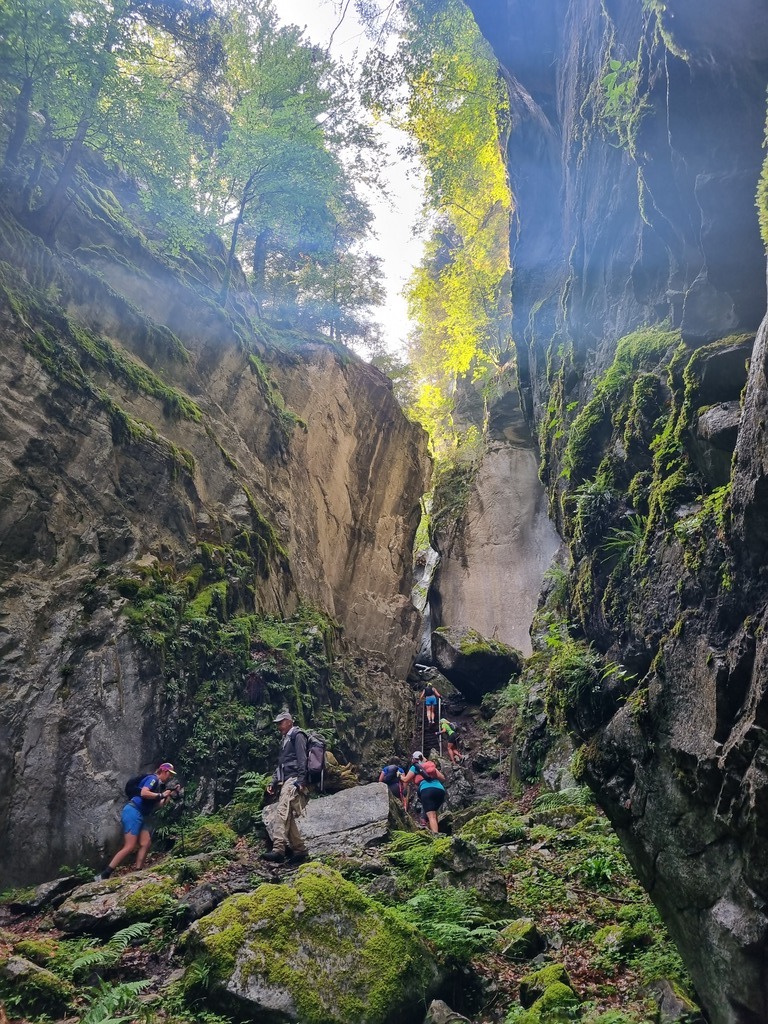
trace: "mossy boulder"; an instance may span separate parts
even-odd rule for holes
[[[533,920],[529,918],[522,918],[513,921],[500,932],[496,943],[501,955],[513,960],[522,960],[531,958],[543,950],[546,944],[544,938],[538,930]]]
[[[489,813],[478,815],[462,827],[459,834],[461,838],[480,844],[497,844],[522,840],[526,835],[526,822],[520,815],[492,809]]]
[[[441,627],[433,632],[431,640],[433,662],[439,670],[469,701],[479,703],[484,695],[507,685],[513,677],[520,675],[524,664],[524,657],[521,652],[497,640],[484,637],[473,629],[453,627]]]
[[[518,1024],[559,1024],[573,1021],[575,1008],[579,1006],[579,1000],[571,988],[561,982],[556,982],[548,986],[540,998],[536,1000],[527,1012],[519,1018]]]
[[[58,928],[70,935],[83,933],[97,935],[108,934],[135,921],[148,921],[178,907],[178,902],[174,896],[175,884],[174,880],[156,873],[138,872],[127,876],[120,876],[79,887],[70,896],[54,913],[54,922]]]
[[[546,966],[520,979],[520,1002],[525,1007],[530,1007],[542,998],[550,987],[561,986],[569,989],[572,996],[574,995],[566,968],[562,964],[557,963]]]
[[[253,893],[227,898],[214,912],[192,925],[185,939],[192,960],[183,985],[193,991],[199,978],[219,1004],[222,998],[263,1022],[314,1024],[399,1024],[422,1019],[424,995],[434,989],[439,979],[434,958],[415,930],[372,900],[334,870],[316,863],[304,866],[290,883],[260,885]]]
[[[15,1006],[26,1014],[59,1014],[67,1005],[74,996],[74,990],[71,985],[48,970],[38,966],[22,956],[13,955],[0,962],[0,1001],[13,995]]]

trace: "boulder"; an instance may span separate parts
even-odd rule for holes
[[[658,1018],[659,1024],[672,1024],[681,1020],[689,1024],[704,1024],[704,1020],[697,1006],[682,993],[673,983],[666,979],[659,979],[648,984],[643,990],[643,994],[653,1000],[658,1005]]]
[[[434,879],[439,884],[476,890],[482,905],[492,914],[500,916],[510,916],[505,876],[496,867],[490,859],[479,852],[477,846],[460,838],[452,838],[449,849],[438,854],[434,860],[435,870]]]
[[[555,1004],[578,1002],[572,987],[566,968],[560,963],[551,964],[523,977],[520,981],[520,990],[519,997],[522,1005],[529,1008],[533,1006],[551,992],[550,1001]]]
[[[453,627],[443,627],[432,632],[432,659],[442,674],[471,702],[478,703],[485,694],[505,686],[512,677],[519,675],[523,668],[524,658],[520,651],[496,640],[487,639],[473,629]]]
[[[390,828],[390,815],[396,813],[396,808],[391,808],[389,791],[383,783],[377,782],[346,790],[309,801],[298,822],[299,830],[311,855],[335,852],[348,853],[384,841]],[[277,818],[275,805],[271,805],[263,810],[263,821],[271,839],[274,839]]]
[[[546,942],[531,918],[521,918],[513,921],[500,932],[497,943],[501,955],[512,960],[531,959],[546,948]]]
[[[194,986],[196,978],[206,978],[206,991],[218,1006],[228,1002],[239,1014],[276,1024],[321,1020],[327,1024],[415,1024],[422,1019],[424,997],[435,991],[440,978],[433,956],[416,931],[328,867],[316,863],[303,866],[289,883],[260,885],[253,893],[228,898],[210,915],[194,923],[183,938],[193,962],[188,969],[185,984]]]
[[[452,1010],[446,1003],[441,1000],[433,1000],[428,1009],[427,1015],[424,1019],[424,1024],[472,1024],[468,1019]]]
[[[62,1010],[74,995],[74,989],[70,984],[51,972],[18,955],[13,955],[0,963],[0,978],[11,986],[18,1000],[17,1006],[27,1013],[33,1014],[42,1010]]]
[[[150,872],[136,872],[131,874],[94,882],[77,888],[54,913],[54,921],[57,927],[69,935],[81,934],[106,935],[135,921],[150,920],[164,912],[175,908],[178,904],[173,894],[175,884],[172,879]]]
[[[11,901],[9,905],[11,910],[15,913],[33,914],[62,901],[66,895],[81,884],[81,880],[75,876],[65,876],[37,886],[27,897],[21,896]]]

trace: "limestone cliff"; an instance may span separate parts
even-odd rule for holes
[[[38,880],[114,841],[124,779],[139,767],[188,750],[187,768],[200,771],[199,799],[213,802],[235,782],[237,766],[263,770],[274,741],[270,707],[299,703],[332,728],[342,755],[358,759],[363,746],[408,738],[399,686],[412,661],[419,619],[409,600],[412,541],[428,476],[425,435],[402,415],[383,374],[314,338],[268,332],[236,288],[226,311],[215,300],[224,264],[220,250],[169,258],[158,256],[136,201],[92,168],[60,229],[58,252],[52,252],[3,209],[0,236],[2,287],[0,376],[0,817],[4,837],[0,874],[3,884]],[[250,747],[227,734],[226,714],[247,717]],[[340,689],[360,708],[360,716],[338,713]],[[296,628],[275,638],[259,623],[287,621]]]
[[[582,740],[581,768],[615,825],[631,858],[680,946],[712,1024],[755,1024],[768,1018],[768,897],[765,807],[768,791],[764,664],[766,653],[765,327],[751,346],[766,310],[765,259],[754,202],[761,167],[768,71],[768,27],[764,4],[753,0],[724,5],[686,0],[546,0],[533,6],[520,0],[470,0],[470,6],[504,66],[513,108],[507,161],[515,200],[513,322],[526,415],[541,439],[552,513],[572,554],[568,612],[571,629],[625,671],[559,695],[572,729]]]

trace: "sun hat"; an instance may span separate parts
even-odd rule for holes
[[[272,720],[277,723],[288,720],[293,721],[293,717],[291,713],[287,710],[283,710]]]
[[[159,771],[166,771],[173,775],[177,774],[172,764],[168,762],[164,762],[156,769]]]

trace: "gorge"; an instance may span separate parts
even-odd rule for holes
[[[767,194],[764,149],[768,71],[768,20],[761,0],[699,0],[469,0],[468,5],[498,59],[508,105],[503,139],[511,199],[510,265],[504,309],[510,341],[500,357],[495,390],[457,373],[452,416],[482,434],[482,452],[465,475],[460,503],[437,472],[431,541],[441,557],[427,595],[429,629],[463,627],[530,655],[527,679],[548,664],[508,733],[484,738],[483,705],[471,700],[477,794],[516,782],[514,762],[534,747],[527,730],[537,713],[536,776],[564,742],[569,775],[589,785],[680,951],[709,1024],[762,1024],[768,1017],[766,646],[768,513],[765,422]],[[145,200],[143,183],[95,150],[86,152],[52,238],[21,187],[36,173],[38,194],[54,193],[65,151],[41,130],[4,170],[0,212],[0,804],[2,887],[45,883],[65,864],[97,864],[113,835],[124,775],[169,753],[196,782],[195,810],[212,815],[231,804],[244,772],[265,772],[274,756],[273,714],[288,703],[333,737],[333,750],[366,781],[416,736],[414,661],[431,655],[411,595],[414,541],[433,472],[426,432],[402,412],[389,379],[332,337],[263,312],[250,275],[212,234],[197,246],[176,245]],[[329,866],[296,883],[309,904],[317,876],[343,892]],[[3,94],[3,144],[13,141],[12,90]],[[207,924],[188,941],[206,946]]]

